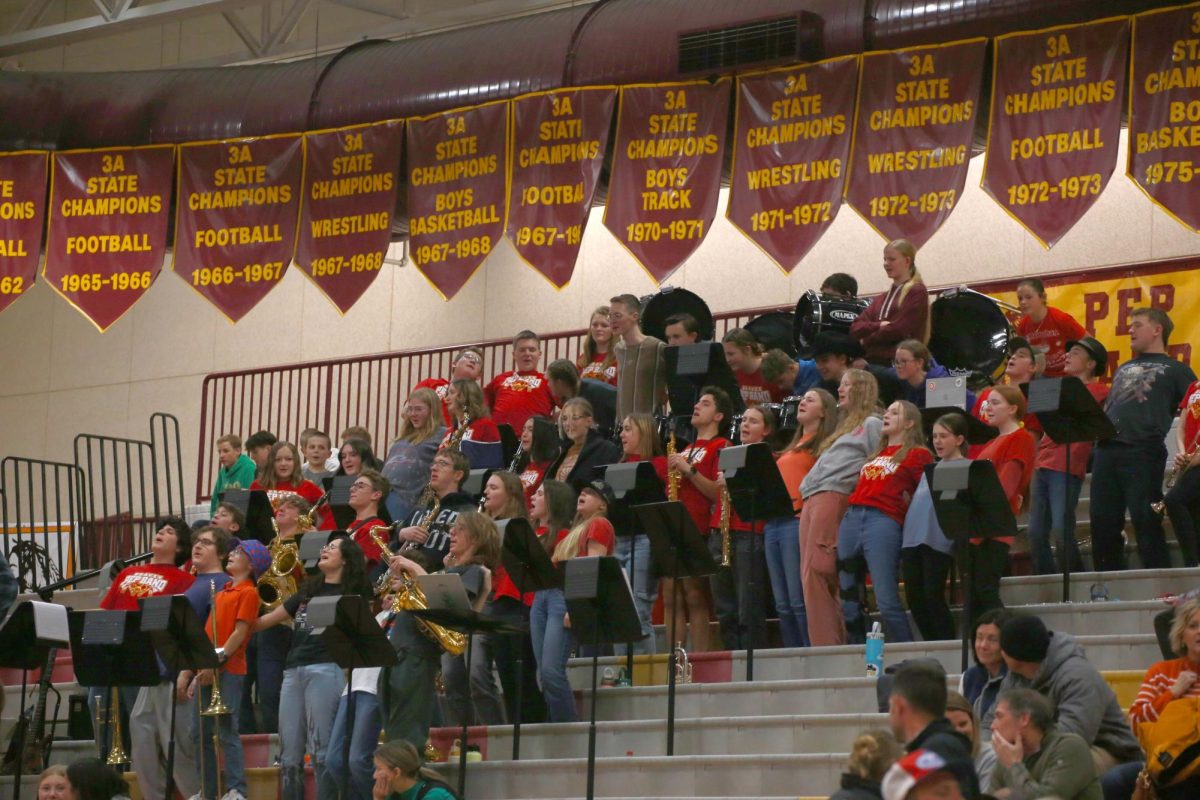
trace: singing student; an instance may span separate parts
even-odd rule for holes
[[[301,474],[302,461],[298,449],[292,443],[284,441],[272,446],[259,476],[251,486],[251,490],[265,490],[274,508],[283,497],[289,495],[299,495],[309,503],[314,504],[323,497],[323,491],[312,482],[304,479]],[[320,512],[318,527],[323,530],[332,530],[334,525],[331,513],[326,506]]]
[[[630,534],[617,537],[614,552],[629,578],[644,637],[632,645],[634,654],[654,654],[656,649],[652,612],[658,595],[658,578],[653,574],[649,536],[636,530]],[[650,414],[636,413],[626,417],[622,424],[620,440],[624,455],[622,463],[648,461],[665,487],[667,480],[667,463],[657,431],[655,419]]]
[[[1081,324],[1066,312],[1048,305],[1044,284],[1038,278],[1026,278],[1019,283],[1016,291],[1019,307],[1023,313],[1015,325],[1016,334],[1030,342],[1036,352],[1041,354],[1045,360],[1044,374],[1048,377],[1059,377],[1065,374],[1065,361],[1069,342],[1080,340],[1087,333]]]
[[[387,525],[380,516],[380,505],[391,489],[387,479],[374,469],[365,468],[356,477],[350,487],[348,504],[355,513],[355,518],[346,528],[347,532],[363,551],[369,573],[375,571],[381,565],[383,553],[370,534],[373,528]]]
[[[484,395],[477,382],[468,380],[456,380],[449,387],[446,394],[446,405],[452,421],[441,443],[441,448],[449,447],[452,441],[499,442],[500,437],[497,425],[489,415],[484,400]]]
[[[547,471],[559,453],[559,439],[554,433],[554,425],[547,417],[533,416],[528,419],[523,427],[520,439],[520,454],[516,461],[513,471],[519,476],[523,487],[527,508],[531,504],[533,495],[546,476]],[[539,420],[544,422],[539,426]]]

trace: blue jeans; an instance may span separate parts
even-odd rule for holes
[[[1166,456],[1166,448],[1160,443],[1152,447],[1141,447],[1123,444],[1101,443],[1095,449],[1090,501],[1094,567],[1098,572],[1126,569],[1123,533],[1127,507],[1135,530],[1138,550],[1143,568],[1152,569],[1171,567],[1161,518],[1150,509],[1151,503],[1163,499],[1161,490]]]
[[[800,569],[799,517],[771,519],[764,525],[764,539],[766,562],[784,647],[806,647],[810,645],[807,629],[807,620],[801,582]]]
[[[905,609],[900,600],[898,587],[902,534],[901,525],[883,512],[873,507],[854,505],[847,510],[839,529],[837,548],[843,615],[851,642],[866,635],[864,612],[856,593],[864,584],[863,561],[871,576],[880,613],[884,621],[888,642],[912,642],[912,635]]]
[[[292,630],[288,626],[279,625],[265,630],[255,635],[251,640],[251,644],[257,644],[257,659],[253,668],[256,669],[258,706],[262,723],[260,733],[279,733],[279,716],[281,687],[286,656],[292,642]]]
[[[567,663],[575,641],[574,633],[563,624],[567,608],[563,592],[558,589],[547,589],[536,593],[531,611],[530,626],[540,685],[545,698],[549,722],[572,722],[577,720],[577,710],[574,696],[567,675]]]
[[[202,716],[193,708],[193,726],[199,726],[203,768],[202,781],[204,798],[220,798],[225,793],[236,789],[244,796],[248,795],[244,763],[244,754],[237,726],[238,716],[236,712],[240,705],[245,679],[245,675],[233,675],[222,672],[220,678],[221,701],[235,712],[231,714],[216,716]],[[221,792],[217,793],[217,758],[213,745],[213,723],[216,723],[224,764]],[[207,709],[211,698],[212,686],[201,686],[201,705]]]
[[[1062,555],[1061,549],[1057,568],[1052,553],[1052,546],[1057,545],[1061,548],[1064,532],[1072,571],[1082,571],[1082,563],[1074,535],[1076,524],[1076,509],[1082,485],[1082,478],[1063,472],[1040,468],[1034,471],[1028,530],[1035,574],[1049,574],[1061,571]]]
[[[373,758],[382,725],[377,695],[373,692],[358,690],[353,692],[354,710],[353,730],[350,735],[348,794],[344,800],[371,800],[373,785]],[[347,770],[345,754],[346,733],[349,711],[348,695],[342,695],[339,701],[326,753],[324,783],[320,796],[337,797]]]
[[[289,668],[284,670],[280,701],[281,775],[281,800],[305,800],[304,757],[306,752],[311,755],[317,785],[322,786],[328,744],[341,692],[345,684],[342,670],[335,663],[320,663]]]
[[[651,574],[651,553],[649,537],[643,534],[616,537],[614,553],[630,581],[635,605],[641,624],[643,638],[631,645],[634,654],[652,654],[656,652],[655,634],[652,619],[652,612],[658,593],[658,579]],[[618,653],[623,652],[623,647],[617,646]],[[633,571],[629,568],[632,559]]]

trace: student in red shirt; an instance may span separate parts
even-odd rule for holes
[[[427,388],[433,390],[442,403],[442,412],[445,423],[448,427],[452,425],[452,419],[448,410],[446,400],[446,393],[452,381],[461,380],[468,380],[478,383],[483,371],[483,353],[478,347],[470,346],[462,349],[455,355],[452,367],[452,374],[449,380],[439,377],[422,380],[414,386],[410,395],[418,389]]]
[[[748,330],[736,328],[727,332],[722,341],[726,360],[733,371],[746,407],[752,407],[766,403],[780,402],[786,394],[779,386],[766,380],[762,373],[761,367],[764,353],[763,345]]]
[[[522,430],[525,420],[535,414],[551,416],[556,405],[546,376],[537,370],[541,354],[539,337],[531,331],[523,330],[513,338],[513,359],[517,369],[496,375],[485,389],[485,399],[492,412],[492,417],[496,424],[508,424],[516,431]]]
[[[1036,461],[1036,443],[1034,435],[1021,424],[1026,408],[1026,398],[1016,386],[997,386],[992,388],[985,411],[988,424],[997,429],[1000,433],[979,452],[978,459],[991,461],[1015,515],[1026,503]],[[974,614],[978,615],[990,609],[1002,607],[999,591],[1000,583],[1013,541],[1013,537],[999,537],[988,539],[973,538],[967,552],[974,563],[971,583]]]
[[[310,481],[303,479],[300,472],[302,463],[298,449],[291,442],[281,441],[272,446],[259,478],[252,484],[251,489],[266,491],[274,509],[280,501],[286,495],[299,495],[312,505],[323,497],[323,491]],[[333,530],[332,516],[327,507],[321,509],[318,527],[323,530]]]
[[[652,570],[650,541],[648,535],[636,529],[621,532],[616,541],[614,553],[629,578],[644,637],[630,646],[635,654],[653,655],[656,651],[652,613],[658,594],[658,579]],[[622,464],[648,460],[665,487],[667,481],[667,462],[663,453],[654,416],[643,413],[633,413],[624,418],[619,435],[623,453]]]
[[[921,412],[915,405],[906,401],[895,401],[884,412],[882,431],[883,445],[877,454],[864,464],[839,529],[837,551],[839,562],[843,612],[849,641],[856,643],[865,642],[866,618],[859,600],[850,598],[865,589],[864,565],[871,576],[880,613],[884,622],[888,641],[913,641],[905,609],[899,598],[899,575],[903,525],[909,504],[923,475],[925,465],[932,462],[932,455],[925,446]]]
[[[1199,554],[1195,521],[1200,508],[1200,470],[1193,469],[1200,461],[1200,381],[1194,381],[1187,389],[1180,407],[1179,422],[1176,428],[1176,453],[1171,466],[1177,476],[1175,485],[1167,492],[1163,501],[1173,529],[1180,544],[1185,568],[1196,566]],[[1075,343],[1072,351],[1081,343]]]
[[[617,368],[613,343],[613,332],[609,316],[610,311],[608,305],[601,305],[594,310],[590,319],[588,332],[584,336],[580,354],[575,363],[581,379],[591,379],[617,386]]]
[[[524,490],[527,507],[531,508],[533,495],[541,484],[549,467],[558,456],[559,443],[556,426],[548,417],[534,416],[526,420],[520,439],[520,452],[515,461],[514,471],[518,474]],[[537,420],[542,420],[541,433],[537,429]]]
[[[724,390],[715,386],[704,386],[693,410],[691,421],[696,437],[695,442],[668,458],[669,469],[679,474],[678,500],[682,502],[700,533],[709,532],[712,509],[718,495],[717,479],[719,451],[730,443],[720,435],[721,428],[733,414],[732,402]],[[667,622],[669,635],[673,634],[677,644],[690,640],[689,651],[704,652],[709,649],[709,622],[711,616],[704,579],[684,578],[678,582],[663,578],[664,618]]]
[[[450,386],[446,394],[446,405],[451,421],[439,449],[446,447],[451,441],[500,442],[500,436],[495,421],[489,417],[484,401],[483,392],[476,382],[467,380],[456,380]]]
[[[1032,345],[1035,353],[1041,354],[1045,360],[1044,375],[1048,377],[1060,377],[1065,374],[1065,361],[1068,342],[1077,341],[1087,334],[1083,326],[1066,312],[1048,305],[1044,284],[1037,278],[1026,278],[1019,283],[1016,292],[1019,306],[1023,314],[1016,324],[1016,333]],[[1106,362],[1099,371],[1103,373]]]
[[[379,515],[379,506],[390,491],[390,483],[375,469],[366,468],[359,473],[350,487],[349,500],[348,504],[356,512],[356,519],[346,528],[347,532],[362,549],[369,573],[377,570],[382,565],[382,551],[370,535],[370,531],[375,527],[387,525]],[[381,533],[385,542],[391,536],[391,528]]]

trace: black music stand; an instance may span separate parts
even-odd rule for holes
[[[22,670],[20,711],[24,713],[27,696],[28,674],[30,669],[53,667],[47,664],[50,650],[69,645],[70,637],[67,611],[66,607],[46,602],[21,601],[0,628],[0,667]],[[20,800],[24,754],[22,747],[22,752],[18,752],[15,765],[13,800]]]
[[[424,610],[415,609],[409,612],[415,616],[430,621],[443,627],[463,633],[467,636],[466,662],[469,668],[472,659],[474,635],[478,633],[517,634],[527,632],[527,626],[517,625],[471,610],[462,610],[443,608],[431,608]],[[464,715],[461,732],[458,783],[458,797],[465,797],[465,787],[468,741],[468,717]]]
[[[564,593],[573,632],[580,641],[589,640],[592,646],[591,693],[586,798],[593,800],[595,775],[598,655],[599,644],[629,643],[642,637],[641,621],[634,603],[630,585],[616,558],[611,556],[572,558],[563,563]]]
[[[508,423],[497,423],[497,428],[500,436],[500,440],[502,447],[502,455],[500,464],[500,468],[506,468],[512,461],[520,445],[520,437]]]
[[[954,542],[961,575],[960,583],[964,606],[962,626],[962,670],[967,670],[974,608],[971,595],[974,576],[968,549],[971,537],[990,538],[1016,535],[1017,521],[991,461],[956,459],[925,466],[925,474],[931,489],[936,517],[944,534]]]
[[[694,578],[710,576],[717,571],[717,565],[710,554],[704,537],[697,528],[685,506],[676,500],[659,503],[644,504],[634,508],[641,526],[650,537],[653,563],[659,576],[672,578],[672,591],[676,590],[679,580],[685,577]],[[668,660],[668,691],[667,756],[673,755],[676,694],[676,634],[675,619],[679,614],[673,614],[670,624],[670,656]]]
[[[1020,385],[1028,400],[1027,413],[1035,414],[1044,431],[1055,443],[1066,444],[1066,473],[1071,474],[1071,443],[1109,439],[1116,436],[1115,426],[1100,405],[1078,377],[1069,376],[1060,378],[1042,378]],[[1064,524],[1060,542],[1060,554],[1063,572],[1063,602],[1069,602],[1070,596],[1071,549],[1067,538],[1074,535]],[[1070,498],[1069,479],[1065,485],[1067,508]]]
[[[595,467],[595,475],[611,487],[618,502],[613,508],[609,509],[608,518],[613,525],[616,535],[631,538],[630,553],[629,578],[631,584],[636,578],[636,549],[637,523],[634,507],[642,504],[666,502],[665,487],[649,460]],[[631,645],[627,648],[626,668],[631,686],[633,675],[633,650]],[[651,652],[655,651],[653,626],[650,635]]]
[[[141,631],[147,634],[157,656],[176,677],[181,670],[218,669],[220,665],[213,642],[205,631],[204,621],[199,619],[189,601],[184,595],[164,595],[147,598],[141,601]],[[173,797],[176,787],[173,772],[175,760],[176,726],[176,700],[172,690],[169,738],[168,736],[166,797]],[[214,675],[214,683],[219,682],[219,675]]]
[[[232,488],[224,491],[220,497],[220,502],[233,505],[244,515],[245,523],[241,538],[252,538],[268,545],[274,537],[274,529],[272,524],[274,512],[266,491],[261,490],[237,489]]]
[[[701,342],[692,344],[669,346],[663,351],[668,381],[668,391],[673,413],[678,415],[680,411],[690,416],[692,407],[698,398],[700,389],[706,385],[716,385],[726,391],[733,403],[735,414],[744,411],[745,406],[738,383],[724,356],[723,346],[715,342]]]
[[[764,442],[752,444],[723,448],[719,454],[718,468],[725,474],[727,488],[733,508],[742,520],[751,524],[782,517],[792,517],[797,513],[769,446]],[[754,637],[751,629],[746,648],[747,654],[746,681],[753,681]],[[742,604],[739,599],[739,634],[751,626],[740,615]],[[749,594],[754,597],[754,564],[750,570]],[[731,570],[736,568],[736,548],[733,548]],[[760,603],[758,608],[751,613],[763,614]]]
[[[297,554],[298,559],[304,564],[306,571],[311,572],[315,571],[322,550],[329,542],[347,535],[344,531],[323,531],[315,530],[304,533],[299,540],[299,546]]]
[[[324,496],[330,508],[336,527],[340,529],[345,529],[356,520],[356,511],[349,506],[350,488],[356,479],[356,476],[348,475],[336,475],[322,478],[322,486],[325,492]]]
[[[502,542],[501,561],[517,589],[522,595],[542,590],[559,587],[561,583],[552,561],[528,520],[522,517],[496,521]],[[524,636],[517,650],[517,694],[514,705],[517,712],[514,725],[512,760],[518,761],[520,752],[520,736],[523,713],[523,695],[525,660],[523,656],[525,649]],[[461,746],[465,748],[465,739]]]
[[[371,611],[366,599],[359,595],[342,595],[313,598],[307,606],[307,618],[315,634],[319,635],[337,665],[347,671],[347,711],[344,728],[343,754],[345,767],[340,786],[342,798],[349,797],[350,751],[356,705],[352,682],[354,669],[392,666],[398,663],[397,655]]]

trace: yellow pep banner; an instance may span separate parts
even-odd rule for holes
[[[1136,271],[1129,268],[1070,274],[1044,279],[1048,304],[1069,313],[1108,349],[1109,357],[1105,379],[1110,379],[1116,366],[1132,357],[1128,336],[1131,311],[1141,307],[1156,307],[1166,312],[1174,324],[1168,346],[1168,354],[1189,365],[1200,374],[1200,360],[1194,357],[1191,342],[1200,340],[1200,258],[1137,266]],[[1016,279],[1005,285],[1006,292],[993,283],[988,293],[1000,300],[1016,305]]]

